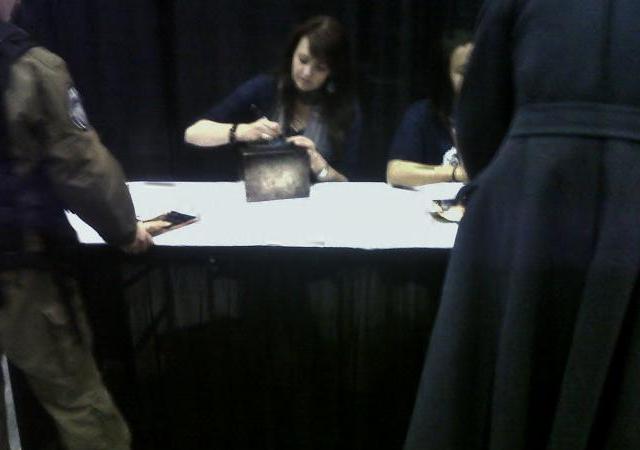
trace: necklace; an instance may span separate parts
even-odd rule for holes
[[[291,127],[293,131],[298,132],[302,131],[305,128],[306,124],[306,120],[302,119],[301,117],[296,115],[292,120],[290,126]]]
[[[297,104],[293,116],[291,120],[290,126],[295,132],[299,132],[305,129],[307,125],[309,117],[311,113],[311,108],[307,105],[301,104]]]

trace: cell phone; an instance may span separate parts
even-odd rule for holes
[[[196,216],[186,214],[175,211],[171,211],[142,222],[151,226],[148,230],[153,237],[171,230],[182,227],[197,221],[200,219]],[[152,222],[168,222],[170,225],[157,226],[153,226]]]
[[[177,225],[197,219],[197,217],[175,211],[171,211],[166,213],[163,218],[157,220],[163,220],[169,222],[173,225]]]
[[[438,200],[433,200],[433,203],[437,205],[442,211],[445,211],[454,206],[458,205],[458,203],[457,199],[442,199]]]
[[[449,222],[459,222],[464,215],[465,207],[455,199],[446,199],[444,200],[432,200],[433,204],[431,211],[431,213],[435,218]]]

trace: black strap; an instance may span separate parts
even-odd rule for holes
[[[636,106],[583,102],[557,102],[555,103],[543,103],[524,105],[519,108],[514,116],[509,133],[512,136],[553,135],[591,136],[599,138],[628,139],[628,140],[640,141],[640,108]]]
[[[6,117],[5,93],[8,87],[11,67],[14,62],[34,45],[26,32],[11,24],[0,21],[0,252],[20,248],[20,242],[21,230],[6,225],[15,223],[15,195],[17,187],[16,180],[12,173],[12,162],[7,153],[9,146],[8,131]],[[0,266],[15,258],[11,254],[11,257],[4,257],[0,253]]]
[[[4,103],[4,97],[8,84],[11,65],[22,55],[35,45],[29,36],[25,31],[14,25],[9,23],[0,21],[0,103],[2,106],[0,109],[0,158],[7,157],[3,154],[7,147],[8,143]]]
[[[0,21],[0,79],[4,83],[3,88],[6,88],[6,82],[8,78],[9,68],[14,61],[35,45],[34,41],[30,37],[24,30],[10,23]]]

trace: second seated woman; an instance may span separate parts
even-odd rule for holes
[[[449,76],[442,76],[442,82],[431,98],[418,101],[409,107],[394,137],[389,153],[387,167],[387,183],[398,186],[411,187],[437,182],[456,181],[467,181],[468,177],[455,148],[454,130],[450,119],[455,99],[459,92],[463,81],[465,68],[473,47],[469,39],[459,38],[448,46],[445,64]]]
[[[278,73],[274,75],[260,75],[246,82],[187,129],[185,133],[185,141],[196,146],[211,147],[244,142],[264,141],[283,136],[289,141],[306,150],[310,159],[310,169],[316,181],[347,181],[357,163],[361,124],[361,113],[355,97],[354,82],[349,43],[345,29],[336,19],[326,16],[317,16],[306,21],[294,30]]]

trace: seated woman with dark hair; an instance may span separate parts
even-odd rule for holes
[[[448,69],[448,76],[442,77],[441,87],[433,92],[431,100],[423,99],[410,106],[395,134],[388,157],[387,170],[387,182],[393,185],[410,187],[439,182],[454,181],[467,181],[468,177],[455,147],[454,127],[450,121],[454,102],[461,88],[465,67],[473,47],[468,38],[449,45],[451,51],[446,53],[446,65]]]
[[[296,145],[305,149],[309,155],[311,171],[317,181],[348,181],[347,177],[356,164],[360,139],[361,113],[355,98],[353,75],[348,37],[342,25],[335,19],[325,16],[317,16],[297,27],[292,35],[279,71],[276,75],[260,75],[243,84],[229,96],[211,109],[199,120],[185,131],[185,141],[196,146],[212,147],[239,142],[266,141],[282,136]]]

